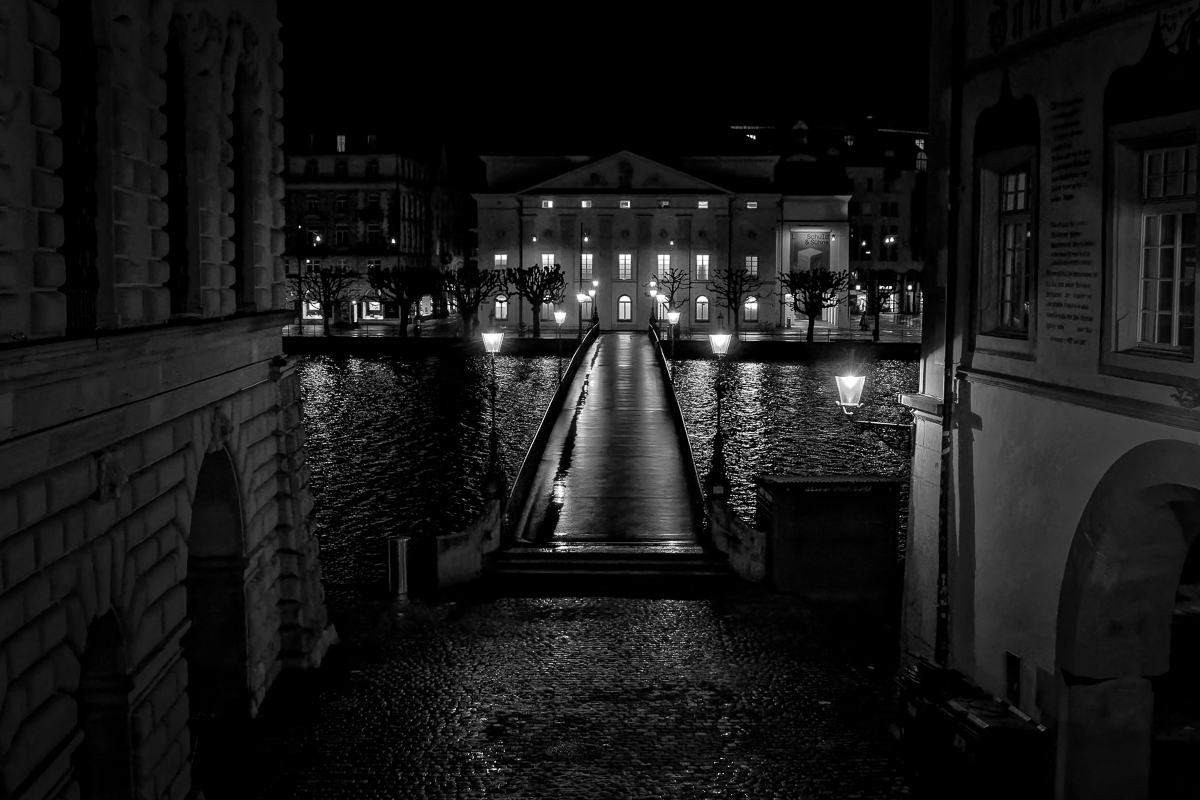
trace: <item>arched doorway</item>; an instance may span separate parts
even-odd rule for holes
[[[1066,693],[1059,706],[1058,772],[1061,796],[1081,800],[1148,798],[1155,724],[1155,691],[1171,670],[1172,624],[1188,551],[1200,531],[1200,445],[1171,440],[1160,440],[1138,445],[1115,462],[1096,487],[1081,517],[1069,554],[1060,594],[1057,639],[1057,665]]]
[[[129,698],[132,687],[125,655],[124,640],[115,613],[111,611],[89,625],[80,665],[80,683],[76,698],[78,709],[78,724],[84,738],[72,757],[73,772],[83,800],[122,800],[133,796],[133,786],[130,707]]]
[[[189,675],[189,703],[193,720],[246,715],[249,709],[246,612],[244,591],[245,565],[242,512],[235,471],[228,453],[222,448],[205,456],[198,476],[189,535],[186,586],[190,628],[183,642]]]

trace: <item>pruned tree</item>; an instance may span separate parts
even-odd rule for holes
[[[560,265],[556,263],[552,267],[536,264],[527,268],[523,267],[507,268],[505,275],[506,284],[509,290],[516,293],[530,303],[533,317],[533,336],[540,336],[540,309],[546,303],[562,303],[565,295],[565,275]]]
[[[479,327],[478,312],[483,302],[495,293],[506,289],[505,270],[480,270],[475,262],[469,262],[455,269],[446,269],[441,272],[442,289],[454,298],[463,324],[464,338],[471,338]]]
[[[757,276],[753,275],[744,267],[734,268],[732,264],[728,264],[724,267],[716,270],[712,279],[706,282],[707,288],[714,294],[718,301],[716,305],[726,308],[732,321],[735,334],[740,332],[740,319],[737,312],[745,300],[752,296],[762,300],[771,294],[770,290],[763,293],[763,283]]]
[[[866,282],[866,308],[865,313],[873,316],[873,341],[880,341],[880,314],[892,292],[895,274],[892,270],[869,270]]]
[[[342,267],[316,266],[289,276],[295,295],[301,303],[306,302],[317,304],[321,310],[324,336],[330,335],[330,321],[335,305],[350,300],[356,292],[360,276],[358,272]]]
[[[384,302],[397,302],[401,321],[400,336],[406,336],[412,307],[423,295],[434,293],[441,285],[441,277],[438,271],[428,267],[409,267],[405,268],[373,266],[368,268],[367,278],[371,287]]]
[[[669,310],[675,310],[675,296],[679,293],[685,293],[690,288],[691,280],[689,271],[684,269],[670,268],[667,273],[656,278],[660,293],[666,296],[666,303]]]
[[[815,320],[824,309],[836,307],[840,301],[839,294],[847,289],[849,282],[849,272],[835,272],[824,266],[806,270],[792,270],[780,276],[781,289],[792,296],[792,306],[796,313],[803,313],[808,319],[807,341],[813,342]]]

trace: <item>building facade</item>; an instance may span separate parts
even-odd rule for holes
[[[670,166],[627,150],[602,158],[485,156],[488,191],[476,194],[480,267],[498,269],[539,264],[560,265],[566,275],[566,295],[562,304],[571,328],[596,316],[604,329],[635,329],[647,326],[652,313],[662,318],[668,310],[680,311],[680,326],[698,333],[725,327],[754,330],[790,325],[791,314],[779,292],[779,270],[826,265],[840,272],[848,269],[846,194],[784,194],[775,181],[779,157],[679,158]],[[499,329],[532,324],[530,304],[515,294],[495,297],[488,318]],[[753,282],[731,310],[721,292],[722,274],[730,264]],[[656,305],[653,297],[673,270],[683,275],[670,300]],[[828,312],[832,323],[849,328],[848,302]],[[551,321],[554,307],[542,306],[542,320]],[[596,293],[581,303],[576,295]]]
[[[455,184],[444,148],[404,146],[391,134],[331,133],[301,133],[287,149],[285,180],[286,259],[290,273],[316,266],[344,267],[364,276],[338,316],[345,321],[397,319],[398,309],[375,295],[365,279],[369,267],[449,269],[463,264],[473,249],[474,208],[469,195]],[[439,293],[425,301],[422,313],[446,313],[445,299]],[[305,317],[320,318],[320,310],[310,303]]]
[[[1085,799],[1168,796],[1161,768],[1175,751],[1194,764],[1200,724],[1197,597],[1200,593],[1200,411],[1200,374],[1194,342],[1197,142],[1200,112],[1196,91],[1200,6],[1197,2],[955,3],[934,3],[929,256],[948,301],[927,309],[921,395],[907,400],[917,409],[904,625],[906,651],[945,662],[1049,727],[1055,740],[1054,796]]]
[[[282,351],[279,327],[285,319],[281,48],[274,1],[24,3],[0,5],[0,441],[0,796],[25,798],[114,797],[181,798],[191,795],[191,749],[201,719],[253,715],[282,668],[316,666],[334,637],[326,618],[304,457],[297,378]]]

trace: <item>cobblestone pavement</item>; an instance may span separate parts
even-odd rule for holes
[[[272,690],[258,719],[237,730],[197,732],[197,778],[209,800],[225,797],[294,798],[889,798],[910,796],[888,732],[894,644],[853,615],[836,618],[787,597],[751,590],[708,599],[557,598],[479,599],[431,605],[330,597],[342,643],[333,649],[321,671],[284,674]]]

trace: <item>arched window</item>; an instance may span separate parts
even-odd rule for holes
[[[632,321],[632,302],[630,296],[626,295],[621,295],[618,299],[618,322],[628,322]]]
[[[695,313],[695,320],[698,322],[709,322],[709,299],[705,296],[700,296],[696,298],[695,304],[696,308]]]
[[[918,152],[916,159],[916,167],[917,171],[923,172],[927,171],[927,166],[928,158],[926,152]]]
[[[744,321],[749,322],[758,322],[758,297],[752,296],[746,299],[744,306]]]
[[[497,320],[508,320],[508,298],[504,295],[498,295],[495,300],[495,305],[494,318]]]

